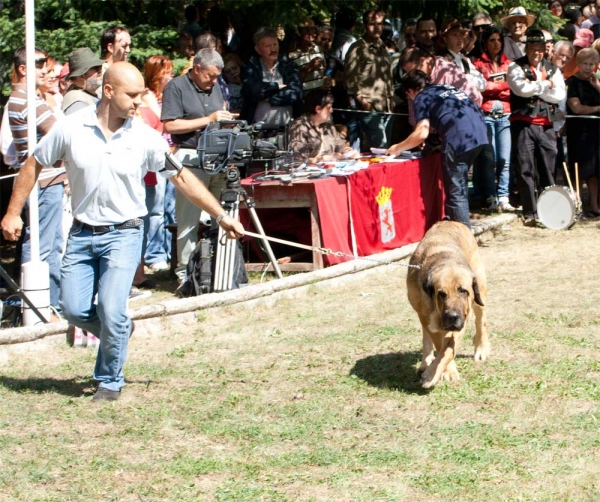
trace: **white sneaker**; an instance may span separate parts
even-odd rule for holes
[[[170,268],[168,263],[164,262],[158,262],[147,266],[149,269],[156,272],[157,271],[162,271],[167,270]]]
[[[501,212],[512,212],[516,211],[516,207],[515,209],[510,203],[508,197],[502,197],[499,199],[498,210]]]

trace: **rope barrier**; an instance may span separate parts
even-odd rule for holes
[[[399,116],[409,116],[409,114],[408,113],[386,112],[369,111],[359,110],[347,109],[333,108],[333,111],[346,112],[350,113],[363,114],[373,114]]]
[[[409,116],[409,113],[387,112],[367,111],[361,110],[347,109],[337,108],[333,108],[333,111],[348,113],[361,114],[377,114],[381,115],[404,116]],[[578,118],[593,119],[600,120],[600,116],[590,115],[566,115],[565,118]]]

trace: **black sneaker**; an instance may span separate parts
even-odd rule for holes
[[[94,395],[92,399],[94,401],[115,401],[119,399],[120,395],[120,391],[114,391],[104,388],[99,388]]]
[[[540,220],[534,217],[529,217],[531,218],[526,218],[523,223],[524,226],[529,227],[539,228],[543,228],[543,226]]]

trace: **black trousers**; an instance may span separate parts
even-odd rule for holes
[[[542,190],[546,187],[554,184],[553,175],[557,153],[556,137],[552,126],[547,127],[532,124],[522,121],[511,122],[512,154],[513,164],[516,168],[518,188],[521,202],[523,206],[523,213],[526,218],[537,217],[536,180],[536,176],[539,180],[539,189]]]

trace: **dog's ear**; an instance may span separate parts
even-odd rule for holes
[[[432,298],[433,300],[434,292],[434,287],[433,280],[430,274],[423,280],[422,285],[422,287],[426,294]]]
[[[472,288],[473,289],[475,302],[481,306],[485,306],[481,298],[478,284],[477,279],[474,275],[473,277]]]

